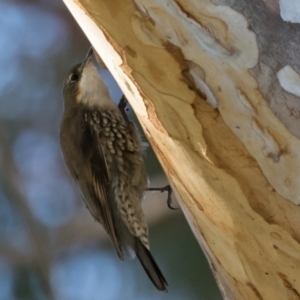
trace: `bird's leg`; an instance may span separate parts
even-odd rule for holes
[[[123,94],[119,102],[118,107],[122,115],[126,122],[130,122],[126,113],[126,108],[128,101],[124,94]]]
[[[169,208],[169,209],[176,210],[177,208],[172,206],[172,196],[171,198],[172,193],[172,189],[170,185],[167,185],[167,186],[160,188],[146,188],[145,192],[146,191],[155,191],[166,192],[168,193],[167,200],[167,204]]]

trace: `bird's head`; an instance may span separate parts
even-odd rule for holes
[[[98,72],[94,64],[92,59],[93,55],[93,48],[91,48],[88,53],[85,59],[82,63],[75,65],[69,72],[64,82],[63,94],[66,106],[69,104],[74,104],[78,103],[85,104],[89,106],[101,105],[101,102],[107,102],[107,97],[110,98],[108,90],[106,86]]]

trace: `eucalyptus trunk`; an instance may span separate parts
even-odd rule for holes
[[[295,0],[173,0],[64,0],[69,9],[129,100],[178,197],[182,209],[199,243],[206,254],[225,299],[263,299],[267,300],[300,299],[300,207],[300,124],[299,120],[300,96],[300,19],[300,4]]]

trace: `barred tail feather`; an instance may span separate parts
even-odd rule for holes
[[[149,250],[144,246],[138,238],[137,237],[135,242],[136,246],[136,254],[139,260],[150,279],[156,287],[158,290],[162,291],[167,290],[166,287],[168,284],[155,261]]]

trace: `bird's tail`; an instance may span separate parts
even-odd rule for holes
[[[136,246],[136,254],[143,267],[150,279],[156,287],[158,290],[162,291],[167,290],[166,287],[168,284],[155,261],[150,252],[141,242],[137,237],[135,242]]]

